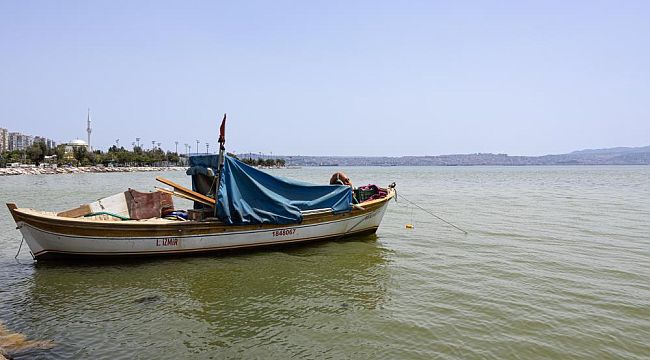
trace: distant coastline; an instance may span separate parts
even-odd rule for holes
[[[507,154],[480,153],[468,154],[459,154],[427,156],[375,157],[351,156],[280,156],[287,160],[287,166],[510,166],[565,165],[650,165],[650,146],[643,147],[621,147],[602,149],[576,151],[565,154],[534,156],[511,156]]]
[[[88,167],[59,167],[55,168],[51,167],[24,167],[0,168],[0,176],[25,175],[45,175],[66,174],[89,173],[115,173],[138,172],[176,171],[185,171],[188,167],[112,167],[90,166]]]
[[[643,147],[618,147],[614,148],[581,150],[565,154],[536,156],[512,156],[505,154],[484,153],[425,156],[380,157],[352,156],[275,156],[287,162],[281,168],[337,166],[532,166],[577,165],[650,165],[650,146]],[[0,176],[19,175],[94,173],[151,172],[160,171],[184,171],[188,168],[181,166],[153,166],[123,167],[97,166],[77,167],[61,166],[59,167],[16,167],[0,168]],[[267,160],[267,156],[248,153],[237,155],[252,162],[258,159]]]

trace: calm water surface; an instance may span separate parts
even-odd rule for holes
[[[27,349],[12,354],[18,358],[48,358],[175,359],[179,358],[454,359],[644,359],[650,358],[650,167],[516,167],[344,168],[356,185],[397,181],[399,193],[470,231],[466,236],[401,201],[391,203],[376,236],[292,248],[232,255],[92,264],[34,264],[26,250],[14,261],[21,237],[5,207],[0,213],[0,319],[9,330],[24,333],[30,339],[55,341],[53,349]],[[0,177],[0,202],[13,201],[21,207],[61,210],[130,188],[152,190],[156,174],[190,185],[183,172],[162,173],[92,174]],[[333,168],[275,169],[274,173],[313,182],[326,182]],[[406,223],[414,223],[415,229],[405,229]]]

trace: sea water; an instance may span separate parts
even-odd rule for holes
[[[343,170],[356,185],[397,183],[397,202],[392,202],[376,235],[296,247],[214,256],[151,259],[111,263],[33,263],[25,245],[15,261],[21,238],[6,208],[0,211],[0,332],[21,334],[38,345],[11,349],[15,358],[107,358],[176,359],[180,358],[455,359],[648,359],[650,350],[650,167],[620,166],[570,166],[564,167],[373,167],[276,169],[271,173],[325,184],[333,171]],[[20,176],[0,178],[0,201],[56,212],[131,188],[152,191],[156,174],[189,186],[189,179],[181,172]],[[465,235],[401,199],[401,195],[469,232]]]

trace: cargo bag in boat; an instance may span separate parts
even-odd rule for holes
[[[160,217],[173,210],[173,201],[170,194],[167,194],[159,192],[139,192],[130,188],[125,194],[129,214],[129,218],[138,220]]]

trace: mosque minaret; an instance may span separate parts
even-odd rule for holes
[[[87,134],[87,140],[88,150],[91,151],[92,151],[91,144],[91,133],[92,131],[91,126],[90,109],[88,109],[87,120],[87,130],[86,128]]]

